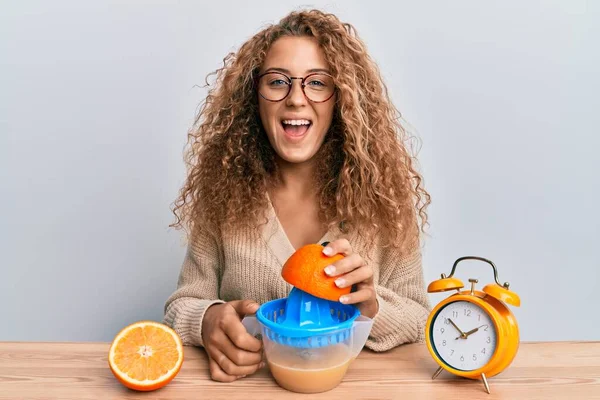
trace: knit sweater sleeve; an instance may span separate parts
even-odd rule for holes
[[[379,305],[379,310],[374,319],[373,326],[366,347],[376,351],[385,351],[402,344],[417,342],[423,342],[425,338],[425,327],[430,308],[429,300],[425,289],[422,266],[422,258],[419,245],[415,244],[407,252],[402,252],[398,249],[386,248],[383,251],[380,266],[379,281],[376,287],[377,298]]]
[[[180,273],[176,290],[167,300],[165,306],[165,314],[163,322],[174,329],[180,337],[184,345],[190,345],[203,346],[202,335],[202,322],[205,311],[213,304],[225,302],[219,299],[219,274],[220,264],[219,247],[215,238],[212,234],[206,231],[197,233],[189,243],[186,254]]]

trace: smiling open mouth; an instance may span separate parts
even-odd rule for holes
[[[294,137],[298,137],[304,135],[312,125],[312,122],[309,120],[282,120],[281,122],[284,130],[288,135]]]

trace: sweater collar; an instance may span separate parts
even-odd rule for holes
[[[278,219],[270,198],[267,193],[268,203],[267,216],[267,223],[262,226],[262,236],[270,250],[280,263],[282,267],[287,260],[296,250],[290,241]],[[322,243],[326,241],[330,242],[334,240],[332,233],[328,230],[318,243]]]

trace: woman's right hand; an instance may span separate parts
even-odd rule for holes
[[[254,314],[258,309],[258,304],[250,300],[239,300],[210,306],[205,312],[202,323],[202,339],[209,358],[209,365],[211,377],[214,381],[231,382],[254,373],[264,366],[262,354],[262,342],[249,334],[241,323],[241,319],[247,314]]]

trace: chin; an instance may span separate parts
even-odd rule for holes
[[[280,154],[280,158],[284,160],[286,162],[293,164],[301,164],[311,160],[312,157],[307,157],[289,156],[285,156],[287,155],[281,156]]]
[[[304,163],[311,160],[314,156],[313,152],[299,151],[277,151],[279,157],[286,162],[294,164],[299,164]]]

